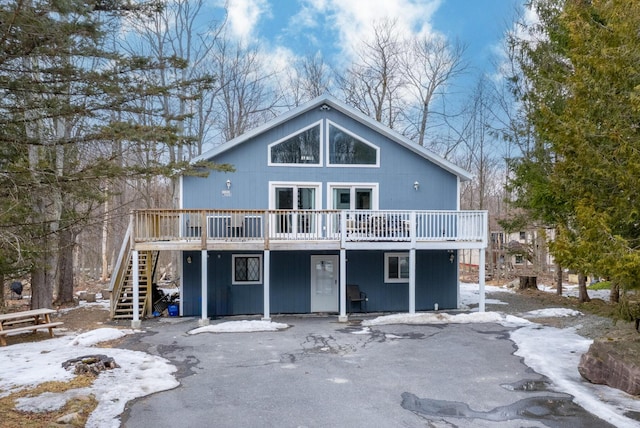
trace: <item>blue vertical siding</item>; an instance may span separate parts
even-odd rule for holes
[[[408,311],[408,283],[384,283],[384,252],[380,251],[347,251],[347,284],[357,284],[361,291],[365,292],[368,298],[367,307],[368,311]]]
[[[284,251],[272,251],[271,256],[270,306],[272,313],[310,313],[310,255],[328,254],[338,255],[334,252]],[[371,312],[407,312],[409,298],[408,283],[384,283],[384,251],[347,251],[347,284],[357,284],[368,296],[367,310]],[[231,255],[237,252],[209,252],[208,263],[208,315],[213,318],[218,316],[259,314],[263,312],[263,285],[231,285]],[[457,305],[457,289],[456,266],[448,262],[448,253],[442,250],[416,251],[416,311],[432,311],[436,302],[441,309],[455,309]],[[186,252],[183,261],[190,255],[193,259],[189,269],[185,269],[182,301],[184,314],[188,316],[201,316],[200,252]],[[348,312],[358,309],[354,306]]]
[[[272,313],[310,313],[310,253],[306,251],[273,251],[271,255],[270,309]]]
[[[263,304],[262,297],[263,285],[232,285],[232,254],[242,254],[238,252],[221,252],[209,251],[207,261],[207,285],[208,301],[207,308],[208,316],[214,318],[220,316],[226,316],[236,314],[257,314],[263,312]],[[201,252],[184,252],[183,259],[183,293],[182,298],[183,312],[184,316],[201,316]],[[192,263],[188,264],[186,260],[188,256],[192,256]]]
[[[457,264],[449,262],[449,255],[447,251],[441,251],[431,250],[429,251],[418,251],[416,255],[416,310],[421,311],[425,311],[434,310],[434,304],[438,303],[439,309],[457,309]]]
[[[208,177],[183,176],[183,208],[247,209],[268,209],[269,181],[302,182],[323,182],[322,208],[327,208],[326,182],[362,182],[379,183],[379,209],[425,210],[452,210],[457,208],[457,177],[439,166],[349,117],[334,110],[323,112],[312,110],[261,134],[216,156],[213,161],[220,164],[227,163],[236,167],[233,173],[212,171]],[[325,144],[323,146],[323,166],[268,166],[268,145],[324,117],[323,126],[328,119],[380,148],[380,167],[327,167]],[[226,180],[231,180],[230,195],[227,191]],[[415,181],[421,183],[417,191],[412,187]]]

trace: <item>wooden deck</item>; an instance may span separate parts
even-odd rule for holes
[[[167,250],[267,250],[324,249],[383,249],[387,248],[454,249],[485,248],[487,241],[487,211],[463,211],[333,210],[139,210],[132,214],[131,248],[140,251]]]

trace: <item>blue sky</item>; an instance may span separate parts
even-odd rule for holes
[[[480,73],[495,74],[492,64],[504,33],[516,15],[516,10],[525,0],[229,0],[229,22],[232,34],[246,40],[259,41],[273,56],[275,62],[285,65],[295,57],[322,52],[326,62],[337,67],[342,63],[349,63],[354,54],[353,47],[370,34],[373,22],[385,18],[397,19],[397,27],[403,35],[416,34],[441,34],[453,41],[457,39],[467,45],[467,59],[470,65],[469,71],[460,85],[474,86]]]

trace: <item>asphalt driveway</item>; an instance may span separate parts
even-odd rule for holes
[[[186,334],[190,330],[198,327],[197,319],[164,318],[145,322],[146,333],[129,336],[121,347],[141,350],[167,358],[177,366],[181,387],[145,397],[129,404],[122,418],[122,427],[478,427],[605,427],[609,425],[572,402],[571,396],[548,390],[546,379],[525,366],[520,358],[513,355],[515,347],[509,336],[510,329],[497,324],[389,325],[372,327],[367,332],[358,322],[338,323],[335,317],[275,317],[273,321],[289,324],[291,328],[276,332]]]

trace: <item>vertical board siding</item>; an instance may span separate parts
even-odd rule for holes
[[[202,314],[201,309],[201,269],[200,271],[201,256],[201,252],[182,252],[183,276],[182,280],[183,286],[182,293],[180,297],[184,316],[199,316]],[[187,263],[187,257],[192,257],[192,264]]]
[[[379,208],[403,210],[452,210],[457,208],[457,178],[453,174],[366,126],[335,110],[324,112],[312,110],[250,139],[212,159],[217,163],[227,163],[234,166],[235,172],[211,171],[208,177],[183,177],[183,208],[250,209],[268,209],[268,183],[272,181],[295,182],[323,182],[322,208],[328,209],[326,182],[364,182],[379,183]],[[268,166],[268,145],[297,131],[321,119],[325,118],[350,131],[378,147],[380,151],[380,167],[327,167],[326,145],[323,143],[323,165],[319,167],[301,166]],[[226,179],[231,180],[231,187],[227,193]],[[412,186],[415,181],[420,183],[418,191]]]
[[[434,310],[434,304],[438,303],[439,309],[457,309],[457,267],[455,263],[450,263],[448,258],[449,254],[445,251],[429,250],[431,251],[416,251],[416,310],[423,311],[430,311]]]
[[[307,252],[285,251],[272,251],[271,256],[270,308],[272,313],[310,313],[310,255],[313,253]]]
[[[270,305],[272,313],[310,313],[310,255],[331,254],[336,252],[274,251],[271,255]],[[232,254],[242,254],[235,252],[209,252],[208,263],[208,312],[211,317],[234,315],[249,315],[263,313],[263,285],[231,285]],[[368,312],[408,312],[408,283],[384,283],[384,251],[347,251],[347,284],[357,284],[368,297]],[[436,302],[440,309],[455,309],[457,305],[457,290],[456,265],[448,262],[448,252],[440,250],[416,251],[416,311],[432,311]],[[182,302],[184,316],[201,316],[200,252],[184,252],[183,263],[192,269],[185,269]],[[192,256],[192,264],[186,264],[186,256]],[[347,312],[360,310],[354,304]]]
[[[347,284],[357,284],[361,291],[365,292],[368,298],[367,307],[367,311],[408,311],[408,283],[384,283],[384,251],[347,251]]]

